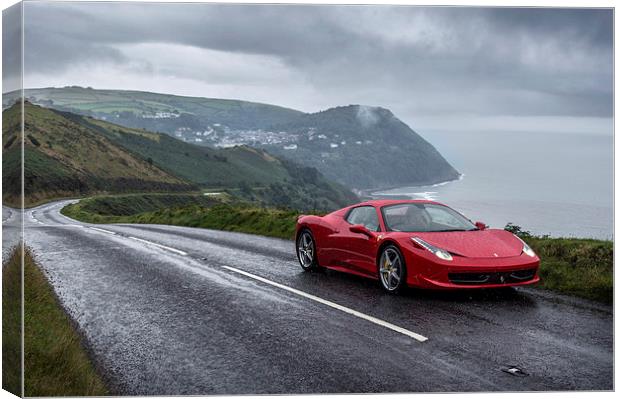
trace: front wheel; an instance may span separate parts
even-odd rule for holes
[[[304,271],[309,271],[318,269],[318,263],[316,259],[316,247],[314,239],[311,232],[307,229],[302,231],[299,235],[297,239],[297,256],[301,266]]]
[[[399,249],[393,245],[388,245],[382,250],[378,266],[380,281],[384,290],[390,293],[397,293],[403,290],[406,285],[406,269],[403,257]]]

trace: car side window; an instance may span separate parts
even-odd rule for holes
[[[362,206],[352,209],[348,214],[346,219],[348,223],[355,225],[356,224],[360,224],[364,226],[371,231],[379,231],[379,222],[378,218],[377,213],[374,207],[370,206]]]

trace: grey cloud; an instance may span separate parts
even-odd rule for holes
[[[26,72],[31,71],[37,71],[52,72],[61,70],[74,63],[80,63],[84,64],[106,62],[125,63],[129,61],[119,50],[111,46],[95,41],[91,42],[84,40],[78,36],[70,36],[59,34],[55,32],[47,32],[35,30],[26,32],[26,38],[24,46],[24,60]]]
[[[569,8],[563,9],[543,8],[537,9],[533,13],[532,9],[522,8],[510,9],[504,8],[495,8],[482,11],[488,16],[488,20],[498,29],[505,29],[529,34],[556,35],[563,37],[568,42],[573,41],[586,42],[592,46],[603,46],[607,47],[613,45],[613,15],[610,9],[581,9]]]
[[[381,105],[407,104],[414,111],[432,114],[455,112],[497,115],[557,115],[612,116],[612,81],[613,15],[609,9],[453,8],[334,6],[106,3],[48,3],[28,2],[26,6],[26,63],[29,71],[42,74],[55,74],[79,64],[103,62],[120,65],[141,61],[151,71],[167,54],[154,54],[148,59],[136,60],[118,49],[124,45],[147,43],[168,43],[243,54],[256,54],[276,57],[323,95],[325,107],[345,98]],[[274,88],[271,102],[287,105],[277,96],[283,88]],[[188,69],[197,80],[201,72]]]
[[[354,37],[345,37],[346,31],[335,25],[326,23],[325,14],[329,14],[329,10],[323,7],[311,6],[281,6],[181,4],[93,3],[74,4],[53,3],[49,4],[29,3],[26,30],[26,41],[31,33],[40,30],[46,33],[54,33],[61,37],[72,38],[79,37],[83,42],[100,43],[131,43],[152,42],[175,43],[213,49],[254,54],[268,54],[286,57],[312,57],[316,54],[333,52],[353,41]]]

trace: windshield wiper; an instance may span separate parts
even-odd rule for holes
[[[459,229],[446,229],[444,230],[435,230],[432,232],[450,232],[469,231],[471,230]]]

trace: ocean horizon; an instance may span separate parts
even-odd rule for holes
[[[566,134],[525,132],[516,134],[485,132],[458,135],[451,133],[434,135],[432,141],[461,174],[459,179],[430,185],[397,187],[389,189],[368,190],[364,193],[374,198],[406,198],[435,200],[449,205],[475,221],[482,221],[494,228],[504,228],[507,223],[513,223],[537,235],[548,235],[552,237],[571,237],[613,240],[613,136],[606,134]]]

